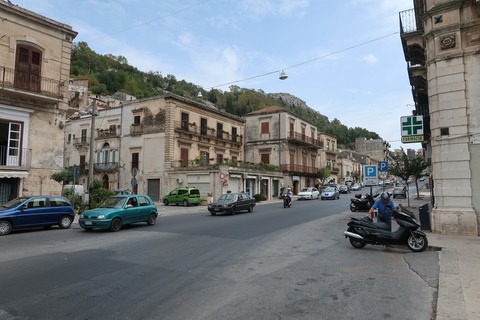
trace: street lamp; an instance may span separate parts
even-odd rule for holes
[[[89,169],[87,182],[88,188],[88,196],[89,208],[91,204],[91,193],[93,188],[93,184],[94,158],[94,144],[95,124],[96,108],[96,104],[97,98],[96,96],[93,100],[92,108],[90,114],[91,112],[91,123],[90,134],[89,157]]]

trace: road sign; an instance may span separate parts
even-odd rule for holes
[[[388,170],[388,162],[386,161],[380,161],[379,164],[379,171],[382,172],[387,172]]]
[[[366,185],[370,185],[377,184],[378,174],[377,165],[366,165],[362,168],[364,168],[364,173],[365,181]]]
[[[385,180],[387,177],[387,172],[383,171],[382,170],[379,174],[380,179]]]

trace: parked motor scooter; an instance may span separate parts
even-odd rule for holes
[[[378,194],[372,195],[372,193],[368,193],[363,196],[360,194],[355,194],[355,198],[351,198],[350,209],[352,212],[361,211],[368,211],[372,207],[375,202],[375,198],[379,195]]]
[[[428,240],[424,232],[419,231],[420,225],[417,221],[412,213],[407,212],[403,212],[397,209],[391,211],[392,216],[400,227],[394,232],[388,230],[382,229],[368,217],[360,218],[351,217],[351,221],[347,223],[348,229],[344,233],[345,237],[349,239],[351,245],[356,248],[363,248],[366,244],[390,246],[395,245],[406,245],[412,252],[423,252],[428,246]]]

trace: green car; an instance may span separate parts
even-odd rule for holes
[[[119,231],[123,225],[140,222],[145,222],[149,225],[154,225],[158,216],[157,207],[150,197],[146,195],[140,195],[130,194],[128,195],[122,195],[112,196],[104,200],[97,208],[86,211],[81,214],[79,220],[79,225],[83,228],[88,231],[95,229],[108,229],[112,231]]]
[[[200,193],[199,189],[194,187],[184,187],[180,188],[176,188],[167,195],[163,197],[162,202],[167,206],[171,204],[179,205],[180,204],[186,207],[190,205],[196,205],[200,204],[201,200]]]

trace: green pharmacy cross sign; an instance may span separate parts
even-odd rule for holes
[[[401,130],[402,140],[401,138],[402,143],[408,143],[423,142],[424,140],[423,120],[423,116],[402,116],[401,119]]]

